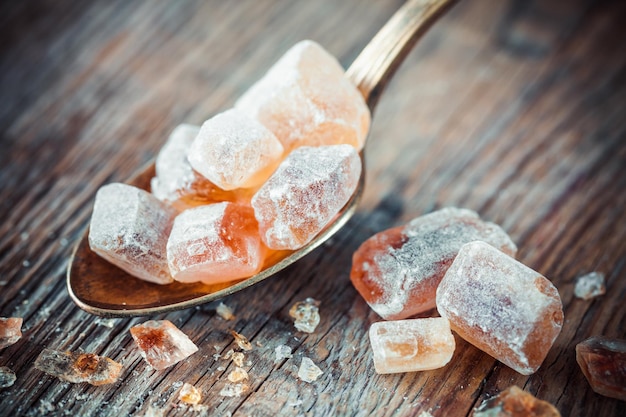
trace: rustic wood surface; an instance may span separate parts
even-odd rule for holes
[[[226,2],[146,0],[2,1],[0,15],[0,316],[24,317],[24,338],[0,352],[0,366],[10,366],[18,376],[14,386],[0,390],[0,415],[106,416],[163,415],[270,416],[274,415],[403,416],[427,411],[436,416],[466,416],[482,401],[514,383],[556,406],[564,416],[624,416],[626,403],[594,394],[575,362],[574,345],[593,334],[626,338],[626,49],[626,3],[618,1],[529,1],[464,0],[439,22],[410,55],[379,102],[367,148],[367,188],[359,212],[336,237],[303,260],[269,280],[223,300],[235,310],[236,320],[226,321],[216,315],[214,304],[160,316],[173,321],[199,345],[200,351],[167,371],[152,371],[140,357],[127,329],[146,318],[104,320],[79,310],[68,298],[64,279],[69,253],[88,221],[95,192],[103,183],[122,181],[154,156],[172,128],[182,122],[200,123],[208,116],[227,107],[292,44],[306,37],[319,41],[347,67],[402,1],[252,1]],[[520,247],[518,258],[554,281],[564,302],[565,326],[542,367],[533,376],[522,376],[457,338],[457,349],[451,364],[439,370],[397,375],[375,375],[367,335],[370,324],[378,320],[348,281],[352,252],[371,234],[444,206],[468,207],[504,227]],[[32,363],[44,347],[99,353],[122,363],[125,369],[118,383],[102,387],[63,383],[36,370]],[[234,348],[230,328],[248,337],[255,348],[246,356],[250,390],[237,399],[219,396],[233,363],[212,357]],[[297,333],[287,313],[293,303],[310,296],[321,301],[321,322],[314,334]],[[587,302],[573,297],[573,282],[578,275],[594,270],[606,273],[608,294]],[[182,380],[203,390],[202,408],[193,410],[178,403],[177,392]],[[295,378],[302,356],[310,357],[325,373],[309,384]],[[295,356],[274,365],[274,347],[289,344]]]

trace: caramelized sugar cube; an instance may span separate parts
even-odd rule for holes
[[[294,320],[294,325],[297,330],[308,333],[313,333],[320,321],[319,309],[318,308],[320,302],[309,297],[303,301],[297,302],[289,309],[289,314]]]
[[[179,392],[178,398],[181,402],[192,405],[195,405],[199,404],[202,398],[201,392],[194,386],[190,384],[185,382],[181,388]]]
[[[482,240],[513,256],[517,249],[507,234],[497,225],[481,220],[475,212],[465,209],[445,208],[416,218],[406,225],[389,229],[374,235],[364,242],[354,254],[351,273],[351,280],[356,289],[375,312],[385,319],[392,320],[402,319],[434,308],[436,288],[463,244],[473,241]]]
[[[622,401],[626,401],[626,340],[622,339],[613,339],[601,336],[594,336],[576,345],[576,359],[584,375],[594,391],[601,395],[617,399]]]
[[[455,347],[455,341],[447,319],[438,317],[439,318],[429,318],[379,322],[372,324],[369,331],[370,342],[372,347],[375,369],[377,373],[384,374],[430,370],[442,367],[448,363],[452,357]]]
[[[0,317],[0,349],[10,346],[16,343],[22,336],[21,327],[23,322],[23,318],[8,318]]]
[[[188,357],[198,350],[197,346],[180,330],[168,320],[150,320],[141,324],[131,327],[130,332],[132,336],[139,348],[141,356],[155,369],[161,370],[171,366]]]
[[[364,144],[370,122],[369,110],[360,92],[346,77],[343,69],[336,59],[315,42],[303,40],[294,46],[254,85],[236,102],[235,107],[261,122],[276,135],[287,151],[303,145],[312,146],[339,144],[349,144],[360,150]]]
[[[562,303],[558,291],[548,279],[486,243],[476,241],[463,246],[438,287],[436,299],[438,312],[450,321],[451,328],[467,341],[522,374],[527,375],[534,373],[540,366],[561,330],[563,319]]]
[[[284,160],[276,171],[252,198],[252,205],[259,224],[261,239],[269,248],[294,250],[300,248],[308,243],[331,222],[334,217],[349,200],[357,187],[361,172],[361,160],[354,148],[348,145],[335,145],[318,147],[302,147],[295,150]]]
[[[200,127],[187,124],[181,124],[174,129],[169,138],[158,154],[155,165],[156,175],[151,181],[151,191],[158,199],[166,202],[179,210],[183,210],[200,205],[224,201],[240,201],[250,200],[251,192],[235,191],[225,191],[194,170],[191,165],[187,156],[194,140],[200,131]]]
[[[250,118],[237,109],[230,109],[211,118],[204,123],[198,135],[193,142],[188,154],[190,164],[197,171],[224,190],[231,190],[239,188],[251,188],[259,186],[269,177],[279,164],[283,153],[283,147],[273,133],[255,119]]]
[[[138,188],[124,184],[115,183],[101,187],[97,193],[89,231],[89,245],[93,251],[106,260],[138,278],[159,284],[166,284],[172,282],[167,264],[166,249],[167,239],[176,213],[174,209],[166,205],[151,194]]]
[[[175,280],[183,282],[203,282],[207,284],[226,282],[251,276],[261,270],[265,251],[260,241],[257,222],[251,207],[223,202],[186,210],[176,217],[167,245],[167,257],[171,274]]]
[[[86,382],[95,386],[113,383],[118,379],[122,369],[122,365],[109,358],[100,356],[90,353],[68,352],[70,351],[63,352],[45,348],[40,354],[35,361],[35,367],[49,375],[54,376],[62,380],[73,383]]]
[[[551,404],[545,401],[540,400],[516,386],[511,386],[498,395],[483,402],[478,409],[474,410],[473,417],[561,417],[559,411]]]

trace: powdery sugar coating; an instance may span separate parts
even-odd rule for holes
[[[369,331],[370,342],[372,347],[375,369],[377,373],[382,374],[421,371],[435,369],[442,367],[448,363],[452,357],[455,347],[455,341],[448,322],[445,318],[426,318],[420,319],[380,322],[372,324]]]
[[[406,225],[386,230],[371,237],[354,253],[351,274],[351,279],[355,287],[373,310],[385,319],[402,319],[435,307],[435,293],[438,285],[463,244],[477,240],[485,241],[512,256],[518,250],[507,234],[497,225],[483,221],[472,210],[453,208],[445,208],[417,218]]]
[[[200,127],[187,124],[181,124],[174,129],[168,140],[162,148],[157,157],[155,166],[157,175],[151,181],[151,191],[157,198],[170,204],[179,210],[183,210],[203,204],[225,201],[233,201],[250,197],[249,193],[226,191],[220,188],[194,170],[190,164],[187,155],[192,143],[200,131]]]
[[[10,346],[16,343],[22,336],[21,327],[23,322],[23,318],[8,318],[0,317],[0,349]]]
[[[250,276],[261,270],[265,250],[258,235],[258,227],[252,208],[245,206],[223,202],[195,208],[184,211],[175,220],[167,245],[167,257],[171,273],[175,280],[183,282],[194,282],[201,281],[208,284],[226,282]]]
[[[336,145],[317,147],[301,147],[292,152],[281,164],[277,170],[252,198],[252,204],[259,226],[262,240],[270,249],[286,249],[295,250],[307,244],[325,227],[348,201],[357,187],[361,171],[361,160],[354,147],[347,145]]]
[[[292,47],[272,68],[237,101],[235,107],[261,122],[276,135],[287,151],[303,145],[312,146],[339,144],[350,144],[359,150],[363,147],[370,123],[370,113],[359,91],[345,76],[343,69],[336,59],[315,42],[309,41],[302,41]]]
[[[171,366],[186,358],[198,350],[197,346],[180,330],[168,320],[150,320],[141,324],[131,327],[130,332],[140,350],[141,355],[154,369],[161,370]]]
[[[122,365],[106,357],[101,357],[91,353],[67,352],[56,351],[51,349],[44,349],[35,361],[35,367],[40,370],[50,375],[71,383],[75,383],[86,382],[95,386],[113,383],[118,379],[122,369]]]
[[[522,374],[527,375],[534,373],[542,363],[561,329],[563,322],[562,304],[557,290],[548,279],[484,242],[472,242],[463,246],[438,287],[436,300],[439,313],[450,321],[451,328],[467,341]]]
[[[594,336],[576,345],[576,359],[587,380],[595,392],[601,395],[626,401],[626,340],[622,339],[614,339],[601,336]]]
[[[204,123],[198,135],[193,142],[188,154],[189,161],[192,167],[215,184],[225,190],[256,187],[263,183],[277,167],[283,154],[283,147],[274,134],[256,120],[250,118],[243,113],[236,109],[231,109],[213,117]]]
[[[129,273],[141,279],[159,284],[166,284],[172,282],[167,265],[166,244],[173,220],[176,213],[174,209],[166,205],[149,193],[133,186],[115,183],[101,187],[97,193],[89,231],[89,243],[92,250],[100,256]]]

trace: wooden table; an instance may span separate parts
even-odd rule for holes
[[[88,222],[95,192],[102,184],[124,180],[155,155],[171,130],[181,122],[199,123],[214,113],[228,108],[289,46],[304,38],[316,39],[347,66],[402,2],[398,1],[221,1],[35,0],[3,2],[0,10],[0,316],[24,317],[24,338],[0,352],[0,365],[12,368],[18,376],[14,386],[0,391],[0,415],[106,416],[161,415],[271,416],[275,415],[400,416],[428,411],[435,416],[464,416],[485,399],[514,384],[556,405],[564,416],[626,416],[626,403],[594,394],[575,362],[575,345],[593,334],[625,338],[626,252],[626,3],[617,1],[506,1],[468,0],[460,4],[430,32],[403,65],[378,105],[367,149],[367,189],[358,213],[332,241],[274,278],[223,300],[235,311],[236,321],[223,321],[211,305],[156,317],[170,319],[199,345],[200,351],[171,369],[155,372],[141,358],[127,330],[146,318],[103,320],[82,311],[71,302],[65,287],[65,272],[70,251]],[[375,375],[367,333],[369,326],[379,320],[348,281],[352,253],[371,234],[444,206],[468,207],[507,230],[520,248],[518,258],[554,281],[563,300],[566,324],[543,365],[534,376],[522,376],[458,338],[453,362],[440,370],[394,375]],[[32,364],[43,348],[82,350],[111,357],[125,366],[119,383],[100,387],[62,382],[35,369]],[[250,390],[237,399],[219,396],[233,364],[213,357],[235,347],[228,331],[234,329],[251,339],[254,349],[247,355]],[[313,335],[296,331],[287,313],[293,303],[310,296],[321,301],[321,323]],[[606,273],[607,294],[587,302],[573,297],[574,278],[591,270]],[[176,395],[181,382],[190,382],[203,391],[202,408],[196,412],[180,404]],[[314,383],[305,383],[295,377],[303,356],[310,357],[325,373]],[[293,358],[274,365],[274,348],[281,343],[293,348]]]

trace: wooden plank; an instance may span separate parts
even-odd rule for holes
[[[472,0],[463,1],[431,31],[402,66],[378,105],[367,148],[367,188],[359,213],[330,242],[278,276],[223,300],[236,311],[237,320],[228,323],[216,315],[214,305],[154,317],[170,319],[197,343],[201,350],[183,363],[164,371],[152,371],[139,356],[127,329],[145,318],[103,320],[83,312],[69,301],[63,282],[70,249],[87,223],[95,190],[104,183],[123,180],[156,154],[168,132],[180,122],[201,123],[207,116],[226,108],[292,44],[307,37],[321,42],[347,66],[402,2],[330,2],[244,1],[235,3],[192,1],[36,1],[1,3],[0,12],[0,316],[24,316],[24,338],[0,352],[0,366],[12,367],[18,378],[14,386],[0,391],[0,415],[143,415],[147,413],[213,415],[416,415],[425,410],[436,416],[469,415],[473,407],[513,383],[556,405],[564,416],[625,415],[626,403],[594,394],[575,363],[574,345],[594,334],[625,338],[626,174],[626,56],[623,52],[625,5],[620,2],[561,1],[543,2]],[[543,366],[532,376],[521,376],[458,338],[453,362],[439,370],[398,375],[375,375],[366,330],[379,319],[353,289],[348,279],[352,253],[371,234],[443,206],[465,206],[502,225],[519,245],[519,259],[553,280],[564,302],[565,326]],[[63,383],[36,370],[32,363],[44,347],[95,352],[122,362],[125,371],[117,384],[99,387]],[[230,328],[248,336],[255,348],[247,355],[250,390],[237,399],[219,396],[233,364],[214,356],[234,348]],[[321,301],[321,323],[313,335],[296,332],[288,315],[290,305],[311,295]],[[608,293],[589,302],[573,297],[574,278],[593,269],[606,273]],[[192,383],[203,391],[203,410],[188,410],[175,399],[180,381]],[[325,373],[310,385],[295,378],[302,356],[310,357]],[[274,364],[274,348],[281,343],[291,347],[295,357]]]

